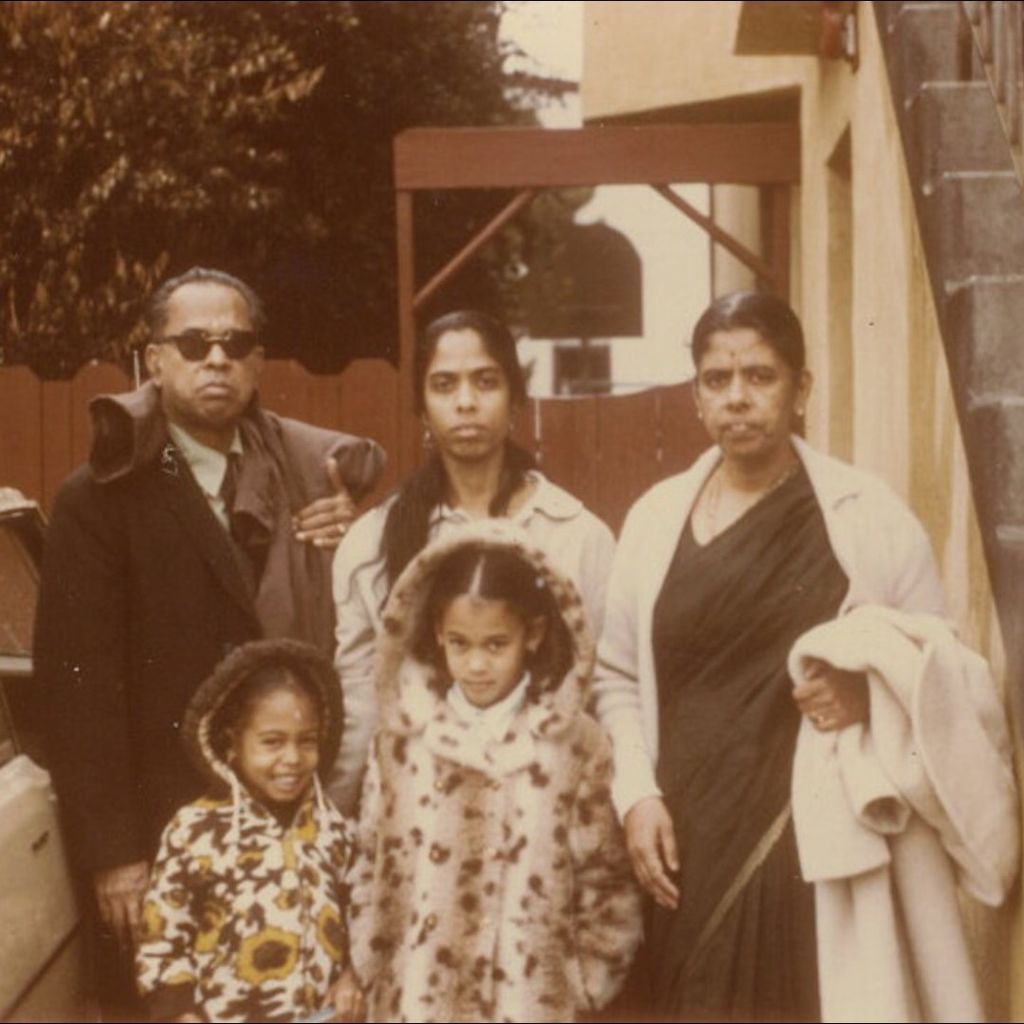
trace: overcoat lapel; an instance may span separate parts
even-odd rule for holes
[[[250,617],[258,630],[260,629],[255,611],[253,594],[241,570],[230,539],[214,514],[181,454],[173,444],[167,443],[159,458],[156,485],[166,506],[178,520],[182,528],[192,539],[197,549],[208,564],[213,574],[228,594]]]

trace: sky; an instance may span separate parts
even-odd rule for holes
[[[610,339],[613,389],[626,391],[653,385],[675,383],[692,375],[692,365],[681,341],[684,331],[706,303],[710,288],[707,240],[701,232],[681,216],[666,213],[665,201],[645,186],[602,186],[577,216],[578,223],[604,223],[625,235],[636,249],[643,267],[643,339]],[[502,22],[502,36],[520,46],[526,57],[506,64],[507,70],[549,75],[578,82],[583,74],[583,3],[572,0],[512,0]],[[531,395],[549,394],[553,383],[550,341],[524,340],[520,345],[521,354],[532,362]],[[556,102],[537,113],[544,128],[581,127],[581,111],[578,93],[564,103]],[[706,209],[707,188],[690,186],[684,194],[701,209]]]
[[[517,44],[527,56],[507,63],[507,70],[548,75],[578,82],[582,73],[582,30],[583,0],[513,0],[503,18],[501,33],[504,38]],[[565,103],[556,103],[538,112],[541,123],[546,127],[574,127],[580,124],[579,99],[578,94]]]

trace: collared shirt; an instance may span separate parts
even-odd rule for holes
[[[198,442],[182,428],[172,423],[168,423],[168,430],[172,440],[182,453],[195,479],[207,500],[211,509],[225,530],[229,529],[228,509],[220,492],[228,464],[227,454]],[[241,455],[243,451],[240,434],[236,429],[228,452]]]
[[[538,513],[553,521],[563,521],[577,516],[582,506],[579,499],[553,484],[539,472],[530,469],[526,475],[533,486],[527,498],[518,509],[507,517],[512,522],[523,527]],[[474,517],[463,509],[442,502],[435,510],[430,525],[432,539],[442,534],[447,527],[472,521]]]
[[[456,681],[450,686],[447,693],[447,702],[461,719],[471,723],[479,730],[486,733],[489,740],[499,742],[504,740],[512,720],[524,704],[526,692],[531,677],[527,672],[511,692],[500,700],[486,707],[478,707],[467,699]]]

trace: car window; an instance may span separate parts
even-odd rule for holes
[[[38,588],[38,570],[21,537],[9,521],[0,521],[0,654],[30,656],[32,648],[33,627]]]
[[[37,506],[7,488],[0,488],[0,765],[4,764],[20,751],[41,757],[41,752],[33,725],[32,647],[35,611],[38,597],[39,571],[43,542],[43,521]]]
[[[18,752],[13,733],[10,717],[2,688],[0,688],[0,767],[9,762]]]

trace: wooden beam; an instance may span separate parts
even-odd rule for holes
[[[523,190],[513,199],[454,256],[415,294],[414,307],[417,311],[467,264],[479,250],[523,209],[531,203],[536,194],[536,190]]]
[[[739,261],[754,272],[767,283],[777,285],[776,271],[760,257],[715,223],[712,217],[707,216],[667,186],[654,186],[655,190],[677,209],[700,227],[717,243],[727,250]]]
[[[790,263],[791,259],[791,200],[790,189],[784,186],[774,186],[767,189],[767,213],[766,236],[768,260],[774,270],[774,292],[787,302],[791,301]]]
[[[414,308],[415,279],[414,260],[414,226],[413,193],[403,190],[396,195],[396,211],[399,350],[398,368],[399,384],[399,398],[397,406],[399,446],[396,457],[399,478],[404,478],[416,465],[417,453],[413,438],[416,426],[406,421],[416,415],[412,412],[413,398],[413,371],[416,328]]]
[[[753,184],[783,184],[799,181],[800,146],[798,125],[787,122],[591,127],[567,130],[524,128],[412,128],[394,137],[395,183],[396,189],[529,188],[616,184],[666,184],[691,182]]]

